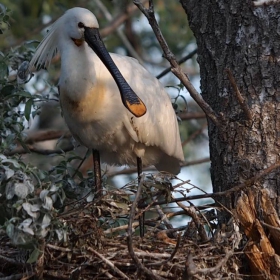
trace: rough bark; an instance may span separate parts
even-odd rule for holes
[[[280,141],[279,137],[280,129],[280,66],[279,62],[280,54],[280,4],[273,3],[256,7],[250,0],[180,0],[182,5],[188,15],[190,26],[197,40],[198,48],[198,60],[201,71],[201,89],[204,100],[211,106],[223,123],[219,128],[209,121],[209,129],[211,168],[211,174],[214,192],[225,191],[257,175],[263,170],[279,161]],[[276,268],[279,263],[279,229],[280,224],[278,218],[280,210],[279,199],[280,183],[279,168],[263,178],[250,185],[242,192],[236,193],[230,197],[224,197],[219,201],[234,213],[245,233],[252,243],[248,248],[248,258],[252,272],[261,274],[260,278],[253,279],[278,279],[279,272]],[[220,222],[227,219],[223,213],[220,217]],[[260,258],[259,262],[254,261]]]
[[[279,137],[280,125],[279,105],[280,93],[280,69],[279,65],[280,43],[280,34],[279,23],[280,5],[270,6],[254,7],[251,1],[237,0],[233,1],[197,0],[181,1],[188,14],[191,27],[196,37],[198,46],[198,60],[201,70],[201,84],[202,96],[225,121],[223,130],[209,123],[210,149],[212,164],[211,172],[214,190],[216,192],[224,190],[236,185],[249,178],[255,176],[257,172],[275,163],[279,158],[279,149],[280,141]],[[248,121],[238,101],[227,76],[226,68],[232,72],[239,90],[246,100],[253,116],[252,122]],[[271,196],[278,197],[279,187],[279,179],[274,172],[263,181],[262,186],[271,190]]]

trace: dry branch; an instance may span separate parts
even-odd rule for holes
[[[220,126],[220,122],[217,117],[216,114],[210,106],[205,102],[201,96],[196,90],[190,81],[188,77],[183,71],[177,61],[174,55],[171,51],[166,41],[163,36],[155,17],[153,5],[153,1],[151,0],[149,2],[149,7],[147,10],[144,6],[142,2],[138,0],[134,0],[133,2],[146,17],[147,18],[162,49],[165,57],[169,62],[172,68],[172,71],[187,89],[192,97],[205,113],[210,120],[217,126]]]
[[[195,206],[187,207],[182,203],[178,202],[177,203],[192,219],[195,224],[198,231],[200,235],[201,240],[204,242],[208,241],[209,238],[208,237],[203,224],[201,223],[201,219],[199,218],[197,213],[194,207]]]
[[[252,186],[252,185],[260,180],[272,172],[279,168],[280,168],[280,162],[276,162],[276,163],[265,169],[259,172],[258,174],[247,180],[243,183],[229,189],[230,190],[220,192],[203,194],[197,195],[183,196],[185,197],[177,198],[173,199],[172,202],[178,202],[191,200],[195,200],[205,198],[211,198],[215,199],[215,198],[223,196],[227,196],[227,197],[234,193],[236,193],[241,190],[245,190]],[[151,206],[158,205],[166,204],[166,202],[164,201],[160,201],[158,202],[153,202]]]
[[[220,272],[221,267],[225,265],[225,264],[228,260],[234,253],[232,249],[231,251],[226,252],[225,256],[221,259],[215,267],[200,269],[198,269],[194,263],[193,259],[192,254],[189,254],[187,260],[186,267],[187,275],[189,276],[193,276],[199,274],[207,275],[211,275],[217,273],[219,270]]]
[[[126,279],[130,279],[121,271],[109,260],[103,256],[95,250],[93,248],[89,247],[87,249],[94,254],[103,261],[106,265],[107,266],[111,268],[112,270],[123,278]]]
[[[178,63],[179,65],[187,61],[187,60],[191,58],[197,53],[197,49],[194,50],[184,57],[179,60]],[[168,68],[164,70],[159,74],[155,77],[158,79],[162,78],[164,76],[171,71],[172,71],[172,67],[168,67]]]

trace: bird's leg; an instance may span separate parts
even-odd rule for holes
[[[93,149],[92,152],[93,156],[94,172],[95,180],[96,190],[97,196],[100,196],[102,191],[101,171],[100,162],[100,155],[98,150]]]
[[[140,237],[143,238],[145,233],[145,227],[144,223],[145,217],[145,213],[143,212],[144,213],[139,216],[139,225],[140,233]],[[140,184],[142,172],[142,159],[138,157],[137,158],[137,163],[138,179],[138,185]]]

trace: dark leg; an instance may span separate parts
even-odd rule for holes
[[[143,214],[139,216],[139,225],[140,233],[140,237],[143,238],[145,233],[145,227],[144,223],[145,219],[145,213],[143,213]],[[138,179],[138,184],[140,184],[142,171],[142,162],[141,158],[137,157],[137,163]]]
[[[94,172],[96,188],[97,196],[100,196],[101,194],[102,189],[101,174],[100,159],[100,155],[98,150],[94,150],[93,148],[92,152],[93,156]]]

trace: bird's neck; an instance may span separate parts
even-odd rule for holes
[[[74,101],[78,101],[85,98],[85,96],[89,93],[96,83],[96,76],[94,56],[89,48],[84,44],[79,47],[74,44],[67,48],[62,49],[61,56],[61,73],[59,81],[59,86],[67,93],[68,97]]]

